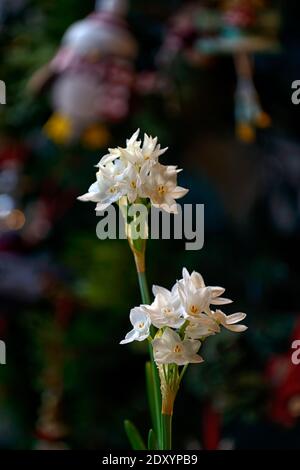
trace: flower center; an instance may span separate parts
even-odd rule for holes
[[[190,308],[190,312],[192,315],[196,315],[199,311],[198,307],[195,305],[191,305]]]
[[[143,323],[145,322],[141,322],[138,324],[138,328],[141,329],[143,329],[145,324]]]
[[[159,185],[157,188],[158,193],[161,195],[163,195],[165,193],[165,189],[164,185]]]
[[[172,315],[172,313],[173,313],[171,308],[167,307],[163,307],[165,308],[162,308],[162,313],[167,316]]]
[[[130,185],[132,187],[130,188],[136,189],[136,182],[135,181],[131,181]]]
[[[177,344],[174,349],[174,353],[179,353],[183,350],[182,349],[181,345]]]
[[[114,193],[116,192],[116,187],[111,187],[109,190],[109,192],[113,194]]]

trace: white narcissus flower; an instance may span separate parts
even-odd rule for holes
[[[204,280],[200,273],[193,271],[190,275],[186,268],[183,268],[182,273],[183,278],[182,282],[184,286],[192,289],[205,288],[207,287],[205,284]],[[218,305],[233,303],[230,299],[220,297],[225,291],[224,287],[214,286],[208,286],[209,287],[212,300],[211,304]]]
[[[133,153],[137,150],[140,149],[141,143],[142,142],[137,140],[139,136],[140,130],[141,129],[137,129],[129,139],[126,139],[126,150],[131,153]],[[122,148],[119,149],[123,150]]]
[[[157,144],[157,137],[153,138],[145,133],[143,143],[141,147],[141,141],[137,140],[140,130],[138,129],[131,138],[126,141],[126,148],[119,148],[122,157],[126,159],[131,163],[140,167],[145,165],[149,169],[158,162],[158,158],[167,151],[167,148],[161,149],[160,144]]]
[[[236,324],[245,319],[246,315],[245,313],[241,312],[236,313],[229,315],[224,314],[221,310],[216,310],[215,312],[211,311],[210,314],[210,318],[227,329],[233,332],[242,332],[246,330],[247,330],[247,326],[243,325],[238,325]]]
[[[168,212],[177,213],[177,206],[175,200],[184,196],[189,190],[177,186],[177,175],[179,171],[176,166],[166,166],[158,163],[158,159],[168,148],[161,149],[157,141],[157,137],[153,138],[145,133],[143,143],[138,139],[139,129],[126,142],[126,148],[119,147],[113,149],[109,149],[109,153],[103,156],[98,164],[99,170],[97,174],[97,181],[89,188],[89,192],[78,198],[79,200],[97,202],[96,210],[103,210],[124,196],[128,198],[129,203],[133,203],[140,198],[149,198],[152,204]]]
[[[125,165],[127,164],[126,160],[121,158],[122,157],[122,153],[120,149],[118,148],[109,148],[108,151],[109,153],[103,156],[96,166],[97,167],[104,167],[109,163],[118,161],[119,158],[120,160],[124,166],[125,163]]]
[[[140,307],[136,307],[131,310],[130,315],[130,321],[133,327],[133,328],[130,332],[126,334],[125,339],[120,342],[120,344],[125,344],[129,343],[133,341],[142,341],[148,338],[150,332],[150,328],[151,322],[149,317],[147,313]]]
[[[197,354],[201,345],[200,341],[187,339],[181,340],[180,336],[176,332],[169,328],[166,328],[161,337],[154,339],[152,343],[153,348],[154,359],[157,364],[176,364],[180,366],[190,363],[199,363],[203,362],[203,358]]]
[[[103,156],[99,162],[98,166],[102,165],[104,166],[108,163],[114,161],[119,158],[126,164],[130,163],[134,165],[136,164],[139,158],[138,153],[140,150],[141,145],[141,141],[137,139],[140,131],[139,129],[128,139],[126,139],[126,148],[119,147],[115,148],[108,148],[109,153]]]
[[[122,179],[119,184],[119,185],[122,190],[123,194],[127,196],[129,203],[133,203],[138,197],[140,192],[141,184],[141,178],[135,166],[129,165],[127,169],[123,172]]]
[[[99,169],[98,174],[97,172],[96,176],[101,176],[113,182],[118,182],[122,181],[123,177],[129,169],[129,167],[128,163],[120,159],[116,159],[118,160],[108,162],[104,165],[100,162],[96,165]]]
[[[186,268],[183,268],[182,274],[183,278],[178,283],[178,289],[181,300],[185,310],[185,316],[195,318],[204,312],[208,314],[210,313],[210,304],[217,305],[227,304],[233,302],[229,299],[220,297],[225,290],[224,288],[215,286],[205,286],[204,280],[200,274],[194,271],[190,275]]]
[[[149,336],[150,327],[151,323],[159,330],[155,338],[152,342],[154,357],[157,364],[173,364],[182,365],[195,362],[202,362],[203,360],[197,353],[201,344],[199,340],[221,332],[220,325],[233,332],[243,332],[248,328],[244,325],[237,324],[246,318],[246,313],[239,312],[227,316],[220,310],[212,311],[209,304],[223,304],[232,302],[219,296],[224,292],[224,288],[206,286],[200,273],[194,272],[190,275],[184,267],[183,272],[183,278],[174,285],[171,291],[159,286],[153,286],[154,302],[150,305],[142,305],[133,309],[130,314],[130,320],[133,326],[133,330],[129,332],[120,344],[124,344],[136,340],[141,341]]]
[[[158,158],[167,151],[168,148],[161,149],[159,144],[157,144],[157,137],[153,138],[154,137],[148,136],[145,132],[144,137],[143,145],[141,149],[141,156],[142,154],[141,163],[143,165],[147,164],[146,165],[150,168],[155,164],[158,162]]]
[[[91,201],[97,203],[96,208],[97,211],[106,209],[109,206],[120,199],[122,197],[122,193],[118,185],[114,184],[110,180],[106,179],[100,174],[96,182],[91,185],[88,191],[89,192],[77,198],[81,201]]]
[[[191,321],[189,321],[188,325],[185,330],[185,337],[192,339],[198,339],[207,337],[213,335],[220,332],[220,328],[217,322],[213,319],[209,317],[205,314],[200,314],[199,316]]]
[[[148,177],[145,177],[143,183],[143,190],[144,196],[149,198],[153,206],[164,209],[164,211],[177,214],[177,207],[176,200],[186,195],[188,190],[177,185],[177,174],[180,170],[157,163],[157,164],[152,167]]]
[[[202,313],[208,311],[210,303],[211,298],[209,289],[205,288],[200,288],[195,291],[188,289],[183,290],[181,285],[178,283],[178,289],[181,299],[182,304],[184,308],[185,313],[185,317],[188,319],[197,317]]]
[[[105,168],[105,172],[101,167],[96,175],[97,181],[90,186],[88,193],[87,193],[77,198],[81,201],[91,201],[97,203],[96,210],[103,210],[112,204],[120,199],[126,192],[126,188],[122,187],[119,180],[122,180],[122,174],[125,173],[125,168],[121,161],[117,163],[109,162]]]
[[[176,329],[181,327],[185,321],[183,317],[183,311],[177,289],[177,285],[175,285],[171,291],[159,286],[153,286],[153,294],[155,295],[155,299],[153,303],[149,306],[144,306],[145,309],[150,316],[151,322],[154,326],[158,328],[162,328],[168,326]]]

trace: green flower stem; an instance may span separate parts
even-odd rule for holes
[[[185,331],[187,327],[189,322],[187,321],[186,320],[179,330],[179,334],[182,339],[184,338]]]
[[[189,364],[187,364],[182,368],[179,378],[179,384],[180,384],[184,375]]]
[[[163,431],[162,450],[171,450],[172,448],[172,415],[166,414],[162,414],[162,427]]]
[[[141,295],[143,304],[150,304],[151,302],[149,290],[145,272],[138,272],[138,278]]]
[[[178,390],[179,386],[179,382],[178,365],[174,364],[170,364],[164,365],[160,368],[160,377],[162,385],[162,414],[161,418],[162,428],[162,450],[171,450],[172,444],[172,419],[174,404]]]
[[[158,445],[159,449],[163,449],[162,444],[162,433],[161,410],[161,397],[160,384],[158,372],[153,356],[153,351],[151,342],[149,345],[149,353],[151,361],[151,365],[152,375],[154,383],[154,395],[152,398],[154,403],[155,411],[155,421],[153,425],[157,437]],[[137,271],[138,276],[139,284],[143,304],[149,304],[151,303],[149,290],[145,272],[141,272]],[[151,331],[151,336],[154,337],[154,333],[155,332]]]

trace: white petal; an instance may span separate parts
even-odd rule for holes
[[[205,286],[204,280],[200,273],[193,271],[190,277],[190,278],[194,285],[198,288],[204,288]]]
[[[160,340],[158,344],[160,349],[172,351],[175,345],[181,341],[181,340],[178,334],[173,330],[168,327],[164,330],[164,331],[162,335],[159,339]]]
[[[190,358],[188,362],[191,363],[200,363],[204,362],[203,356],[202,358],[200,355],[196,354]]]
[[[135,325],[137,323],[147,323],[149,319],[149,317],[145,310],[141,305],[140,307],[136,307],[132,309],[131,309],[129,317],[132,324],[133,325]]]
[[[156,363],[157,362],[166,362],[168,356],[172,350],[173,345],[172,343],[171,348],[169,345],[165,344],[164,339],[163,341],[161,337],[159,338],[155,338],[152,342],[153,351]]]
[[[172,190],[171,194],[174,199],[176,199],[184,197],[189,191],[189,189],[186,189],[182,187],[178,186],[176,188]]]
[[[187,269],[184,267],[182,270],[182,276],[184,281],[189,281],[190,277],[190,275]]]
[[[218,333],[220,332],[220,328],[217,322],[212,318],[211,318],[204,314],[201,314],[196,317],[192,317],[188,316],[189,321],[190,319],[190,324],[188,327],[189,331],[193,331],[193,329],[197,329],[197,331],[203,329],[204,332],[206,330],[212,333]],[[191,327],[195,324],[194,328]],[[203,335],[198,335],[201,336]]]
[[[140,342],[143,341],[149,337],[149,327],[146,332],[142,334],[139,334],[136,338],[135,340]]]
[[[120,342],[120,344],[126,344],[132,342],[137,339],[138,335],[138,332],[136,330],[132,329],[129,333],[126,334],[125,339]]]
[[[201,345],[201,342],[197,340],[184,340],[183,343],[183,345],[187,353],[192,355],[197,353],[198,352]]]
[[[171,295],[174,296],[178,296],[178,286],[177,281],[173,286],[171,290]]]
[[[97,204],[95,209],[97,212],[101,212],[103,211],[112,204],[110,202],[106,203],[102,203],[100,202],[98,203]]]
[[[246,314],[242,312],[237,312],[239,313],[232,314],[227,316],[226,319],[226,324],[234,324],[239,322],[245,319],[246,318]]]
[[[212,296],[213,298],[217,297],[221,295],[225,292],[225,289],[221,287],[217,286],[210,286],[211,292],[212,292]]]
[[[173,354],[169,355],[167,359],[168,359],[166,363],[174,363],[178,365],[178,366],[182,366],[187,364],[190,362],[188,357],[182,354],[172,353]]]
[[[155,285],[153,285],[152,290],[152,291],[155,297],[156,296],[159,294],[160,294],[165,297],[169,298],[170,296],[170,291],[163,287]]]
[[[155,345],[153,345],[153,349],[154,359],[157,364],[164,364],[168,363],[168,361],[169,351],[162,351]]]
[[[137,156],[135,152],[130,151],[126,149],[122,149],[122,157],[123,157],[132,164],[134,165],[137,161]]]
[[[158,156],[160,156],[165,153],[168,149],[168,147],[166,147],[162,149],[159,149]]]
[[[225,298],[218,297],[213,299],[212,299],[210,303],[213,305],[222,305],[232,303],[233,301],[229,299]]]
[[[160,328],[167,327],[174,328],[176,329],[181,327],[185,321],[186,320],[175,313],[174,315],[165,316],[160,313],[148,312],[150,313],[151,323],[156,327],[160,329]]]
[[[110,154],[104,155],[96,166],[99,167],[101,167],[107,164],[112,162],[118,158],[119,158],[119,151],[118,153],[112,154]]]
[[[98,182],[96,180],[89,188],[89,189],[88,193],[78,197],[77,199],[81,201],[85,201],[98,202],[101,200],[101,194],[100,194]]]
[[[78,197],[77,199],[80,201],[87,202],[87,201],[94,202],[98,202],[100,199],[100,194],[94,193],[86,193],[83,195]]]
[[[175,321],[174,319],[174,322],[170,322],[170,325],[166,325],[169,326],[176,329],[180,328],[185,322],[185,318],[181,317],[180,317]]]
[[[137,139],[139,135],[140,129],[137,129],[134,133],[130,138],[131,139],[127,139],[126,142],[127,146],[129,146],[133,144]]]
[[[189,327],[186,328],[185,333],[186,338],[194,339],[198,339],[204,337],[215,335],[215,332],[211,330],[208,326],[202,325],[204,326],[199,325],[199,326],[193,328]]]
[[[166,204],[164,203],[159,206],[159,208],[160,208],[166,212],[172,214],[177,215],[178,213],[178,206],[175,201],[170,202],[172,203],[168,203]]]
[[[247,330],[248,328],[247,326],[243,325],[233,325],[227,324],[222,326],[226,327],[225,328],[233,332],[243,332]]]
[[[225,314],[220,310],[219,310],[214,311],[216,312],[210,311],[209,315],[211,318],[217,322],[221,323],[222,325],[226,325],[226,318],[227,318]]]

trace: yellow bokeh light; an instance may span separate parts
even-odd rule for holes
[[[19,230],[24,226],[25,222],[25,216],[23,212],[17,209],[14,209],[5,219],[5,224],[8,230]]]

